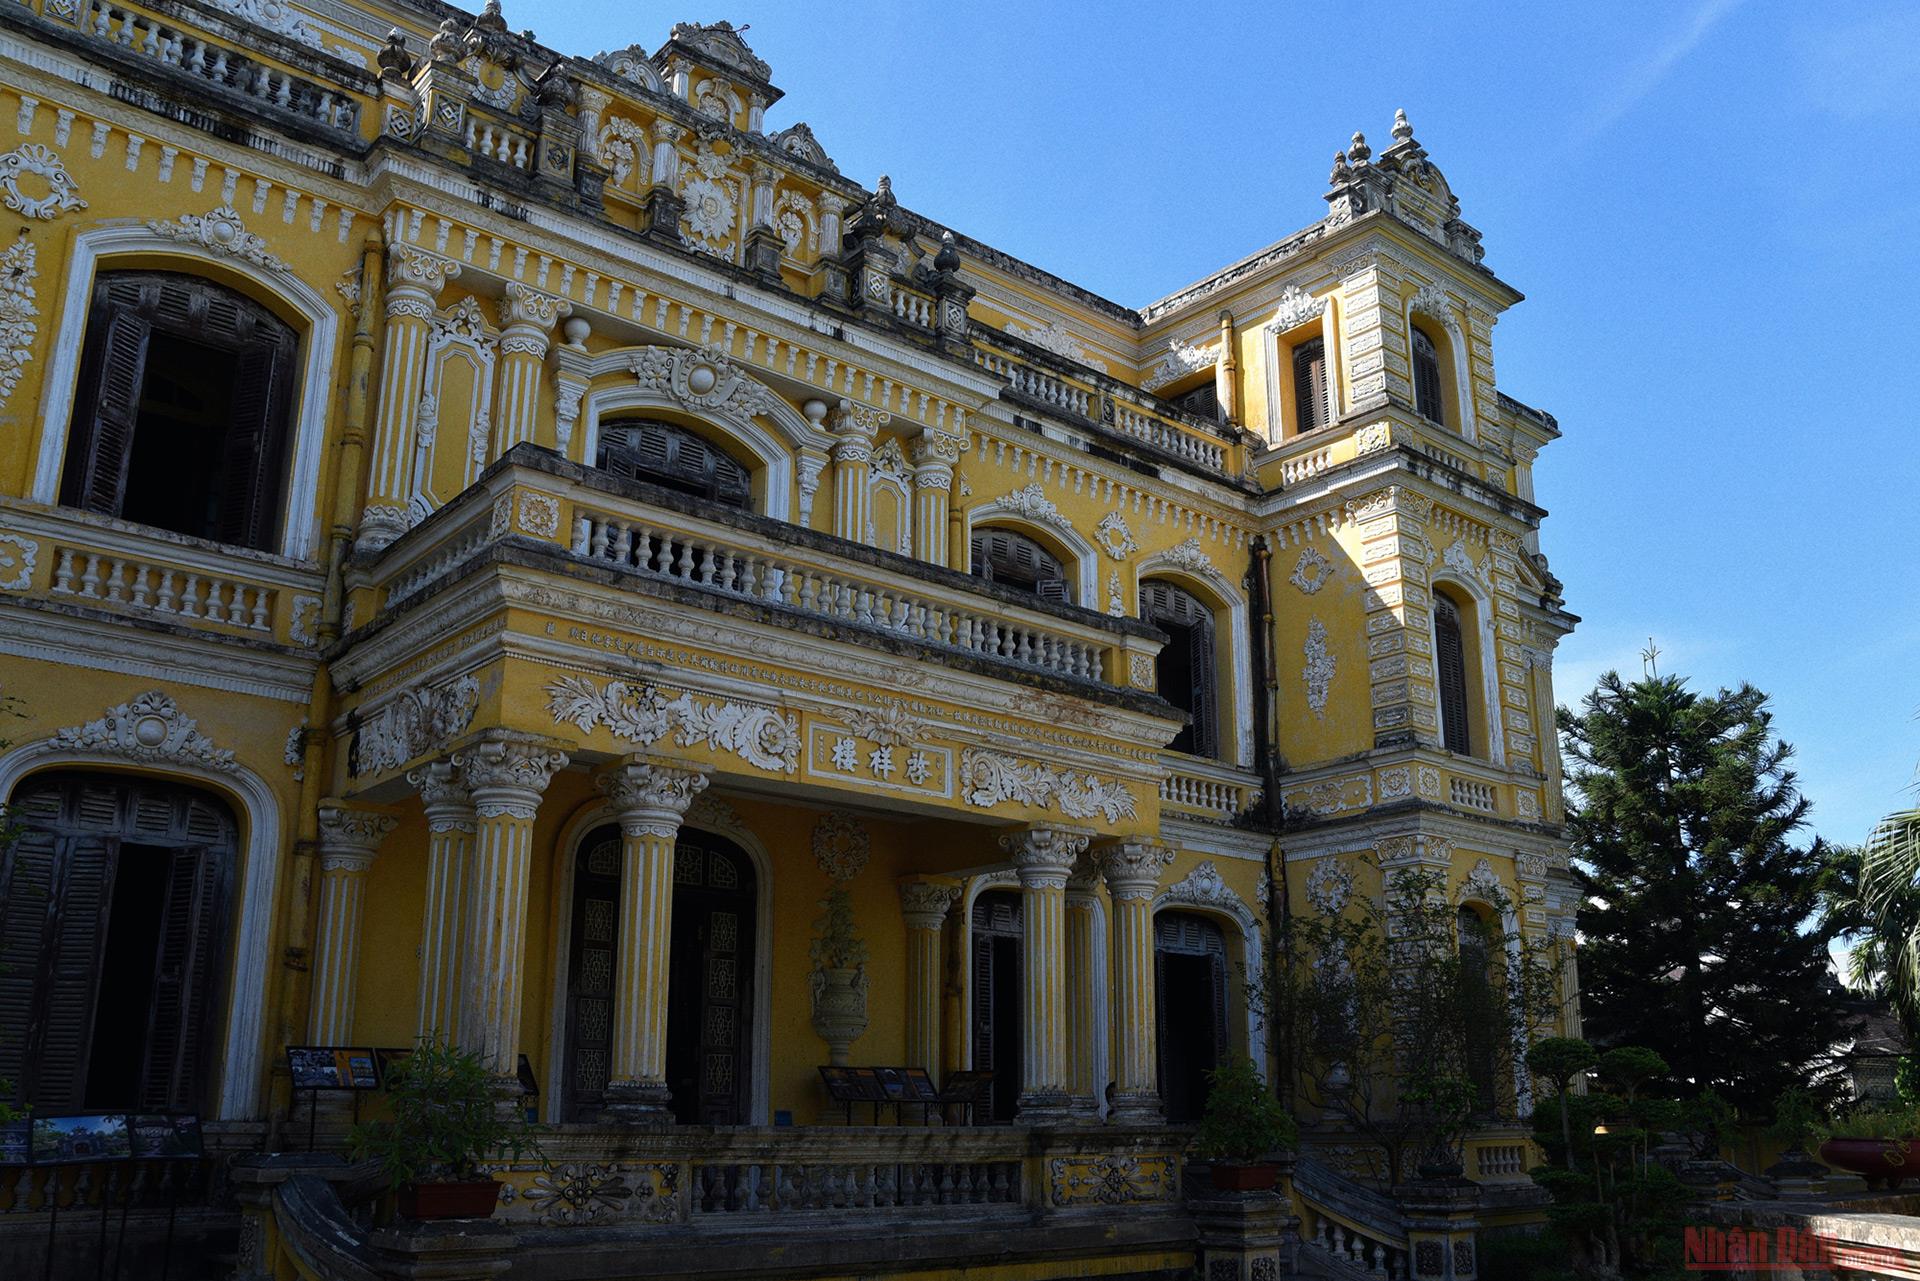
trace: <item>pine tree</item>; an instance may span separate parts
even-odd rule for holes
[[[1559,711],[1570,784],[1569,824],[1584,900],[1579,913],[1581,988],[1586,1034],[1600,1045],[1647,1045],[1669,1061],[1675,1079],[1694,1092],[1713,1088],[1750,1114],[1763,1114],[1782,1089],[1807,1082],[1847,1027],[1838,992],[1828,973],[1828,931],[1818,912],[1830,850],[1818,839],[1795,843],[1810,807],[1788,766],[1792,748],[1775,737],[1765,694],[1747,685],[1710,696],[1693,693],[1681,678],[1650,676],[1631,684],[1608,672],[1576,714]]]

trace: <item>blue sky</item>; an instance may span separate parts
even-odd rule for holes
[[[1909,3],[1442,4],[1320,4],[812,3],[742,0],[723,10],[582,0],[564,6],[508,1],[507,20],[572,53],[662,41],[672,20],[750,22],[749,39],[788,96],[770,112],[771,128],[806,119],[844,172],[867,184],[888,172],[902,202],[1127,305],[1142,305],[1318,218],[1330,157],[1357,127],[1379,148],[1401,106],[1485,238],[1488,265],[1529,297],[1498,324],[1494,350],[1502,389],[1557,414],[1566,437],[1541,456],[1537,493],[1551,513],[1542,542],[1583,625],[1560,649],[1558,696],[1572,702],[1609,666],[1636,673],[1647,638],[1700,688],[1747,680],[1773,694],[1778,731],[1793,744],[1821,835],[1856,842],[1880,814],[1907,802],[1920,747],[1920,630],[1915,547],[1920,375],[1920,181],[1911,157],[1920,71],[1920,6]]]

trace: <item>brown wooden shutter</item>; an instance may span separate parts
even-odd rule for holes
[[[993,1070],[993,937],[976,931],[972,936],[972,995],[973,1069],[981,1071]]]
[[[88,323],[89,340],[73,404],[62,503],[107,515],[119,515],[124,495],[152,325],[140,309],[138,291],[102,284],[96,288]]]
[[[1230,1032],[1228,1016],[1226,960],[1223,950],[1209,951],[1214,1064],[1216,1068],[1227,1060],[1230,1049]],[[1224,947],[1224,942],[1216,931],[1215,937]]]
[[[111,900],[113,868],[119,845],[118,837],[75,835],[61,838],[56,856],[54,903],[41,973],[45,976],[36,1036],[28,1045],[28,1098],[42,1109],[83,1106],[100,961]]]
[[[1434,599],[1435,655],[1438,675],[1442,725],[1445,746],[1448,750],[1462,754],[1471,754],[1471,736],[1468,712],[1464,652],[1460,621],[1454,603],[1436,592]]]
[[[1296,418],[1299,433],[1313,431],[1329,422],[1324,339],[1314,338],[1295,347],[1293,354]]]
[[[199,1031],[205,1027],[212,979],[211,962],[215,946],[215,897],[208,882],[215,869],[206,849],[192,847],[149,854],[170,859],[149,1011],[145,1058],[140,1080],[141,1106],[159,1109],[190,1109],[202,1059]]]
[[[29,826],[0,853],[0,1079],[11,1082],[18,1097],[25,1100],[27,1087],[28,1042],[34,1028],[41,989],[39,979],[54,909],[53,894],[59,837],[49,831]]]
[[[1419,414],[1444,426],[1446,417],[1437,350],[1430,336],[1420,328],[1414,326],[1411,340],[1416,409]]]
[[[285,433],[280,426],[288,421],[293,377],[293,344],[290,339],[268,332],[267,339],[237,353],[229,427],[224,452],[217,535],[221,542],[255,548],[268,548],[275,538],[282,475],[281,446]]]

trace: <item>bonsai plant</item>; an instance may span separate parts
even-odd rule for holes
[[[533,1129],[521,1116],[501,1110],[494,1075],[482,1057],[441,1042],[425,1041],[387,1073],[387,1095],[392,1117],[356,1126],[350,1139],[355,1158],[378,1160],[396,1194],[401,1214],[419,1219],[488,1217],[498,1201],[499,1183],[479,1170],[480,1161],[502,1155],[515,1159],[537,1148]]]
[[[1820,1160],[1864,1177],[1870,1190],[1883,1182],[1896,1191],[1904,1178],[1920,1175],[1920,1110],[1908,1105],[1888,1108],[1858,1108],[1812,1127],[1824,1139],[1819,1148]]]
[[[1209,1161],[1214,1187],[1232,1191],[1270,1190],[1274,1185],[1279,1169],[1265,1158],[1276,1149],[1290,1147],[1298,1137],[1294,1119],[1261,1081],[1250,1058],[1238,1055],[1229,1057],[1210,1074],[1210,1087],[1202,1119],[1193,1139],[1194,1154]]]
[[[813,1029],[829,1046],[829,1063],[846,1066],[851,1044],[863,1034],[868,1025],[866,1002],[868,984],[864,969],[868,948],[855,931],[850,895],[845,888],[835,887],[820,901],[825,913],[813,923],[817,933],[810,946],[812,965]]]

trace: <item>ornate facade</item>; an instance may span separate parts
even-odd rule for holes
[[[944,226],[840,172],[806,124],[774,128],[771,71],[728,24],[675,26],[665,43],[578,58],[509,31],[496,2],[476,17],[412,0],[30,0],[0,8],[0,207],[0,681],[15,701],[0,784],[27,830],[1,879],[0,1074],[42,1107],[190,1107],[235,1149],[274,1143],[305,1114],[289,1089],[285,1047],[459,1041],[533,1089],[564,1163],[510,1172],[509,1220],[682,1223],[734,1207],[745,1169],[835,1159],[826,1062],[995,1072],[991,1111],[1046,1147],[939,1157],[976,1205],[1153,1206],[1167,1200],[1201,1073],[1226,1051],[1272,1060],[1244,981],[1267,965],[1279,912],[1319,910],[1361,859],[1444,871],[1462,898],[1506,902],[1525,934],[1567,939],[1572,917],[1553,731],[1552,652],[1573,623],[1539,548],[1531,464],[1558,427],[1496,384],[1492,330],[1519,295],[1481,263],[1480,237],[1402,115],[1378,154],[1357,134],[1337,156],[1320,221],[1173,295],[1139,308],[1113,303]],[[844,888],[865,966],[817,961],[819,900]],[[1194,1249],[1143,1237],[1128,1248],[1186,1267]],[[1524,1179],[1525,1159],[1500,1155],[1481,1174]]]

